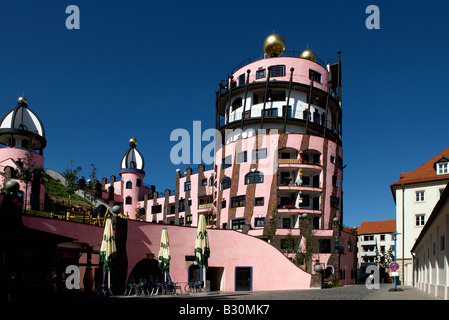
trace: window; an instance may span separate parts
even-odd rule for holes
[[[214,174],[212,173],[209,179],[209,186],[213,186],[214,182]]]
[[[226,200],[222,200],[221,203],[221,209],[227,208],[226,207]]]
[[[201,186],[207,186],[207,178],[204,177],[201,181]]]
[[[141,179],[137,179],[136,181],[136,185],[137,187],[141,187],[142,185],[142,180]]]
[[[425,222],[425,216],[424,214],[420,214],[415,216],[415,225],[418,226],[424,226]]]
[[[440,237],[440,250],[445,250],[445,236],[443,235],[441,236]]]
[[[445,174],[449,173],[448,168],[448,162],[444,162],[442,163],[438,163],[437,166],[437,174]]]
[[[126,197],[125,200],[125,204],[128,205],[132,205],[132,197]]]
[[[256,73],[256,79],[261,79],[266,77],[266,69],[259,69],[261,70],[257,70]]]
[[[385,241],[385,235],[380,235],[380,241]]]
[[[132,182],[131,181],[127,181],[126,184],[126,189],[132,189]]]
[[[331,208],[337,208],[338,210],[339,206],[339,197],[335,196],[331,196],[330,198],[331,204]]]
[[[267,157],[267,148],[264,148],[262,149],[253,150],[252,152],[252,156],[253,160],[256,159],[266,159]]]
[[[186,181],[184,184],[184,191],[190,191],[191,189],[191,181]]]
[[[230,155],[222,159],[222,169],[225,169],[232,166],[232,156]]]
[[[314,81],[315,82],[321,83],[321,73],[318,72],[314,70],[310,69],[309,70],[309,79]]]
[[[241,74],[238,79],[239,83],[239,86],[245,85],[245,74]]]
[[[224,177],[220,183],[220,189],[221,191],[227,189],[229,189],[231,186],[231,179],[229,177],[225,177],[225,179]]]
[[[338,187],[338,183],[337,176],[335,173],[332,178],[332,186],[334,187]]]
[[[237,160],[236,158],[237,163],[242,163],[247,162],[247,151],[244,151],[237,154]]]
[[[265,218],[261,217],[262,218],[255,218],[254,225],[256,227],[264,227],[265,223]]]
[[[246,196],[236,196],[231,198],[231,208],[240,207],[244,207],[246,203]]]
[[[283,224],[283,228],[290,229],[291,223],[291,222],[290,218],[283,218],[282,222]]]
[[[262,173],[258,171],[254,171],[256,172],[251,172],[245,175],[245,185],[259,183],[263,183],[263,179],[264,177],[263,173]]]
[[[162,211],[162,205],[153,205],[152,208],[151,212],[152,214],[161,213]]]
[[[264,197],[256,197],[255,200],[255,206],[263,206],[264,204]]]
[[[281,66],[272,66],[271,69],[270,73],[270,77],[281,77],[285,76],[285,66],[283,65],[279,65]]]
[[[416,194],[416,200],[417,202],[421,202],[424,201],[424,191],[418,191],[414,194]]]
[[[185,211],[185,199],[182,199],[178,201],[178,212],[182,212]]]
[[[186,224],[191,224],[192,222],[192,215],[187,215],[186,218]]]
[[[242,229],[246,222],[246,218],[237,218],[239,219],[235,219],[231,220],[231,229],[235,230]]]
[[[364,236],[363,239],[365,241],[373,241],[374,240],[374,236]]]
[[[264,112],[264,117],[269,118],[274,118],[278,116],[278,109],[276,108],[268,108],[270,109],[266,109],[262,112]]]

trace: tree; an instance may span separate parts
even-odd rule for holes
[[[68,166],[64,172],[63,173],[63,174],[66,179],[66,190],[68,194],[68,207],[70,207],[71,195],[75,193],[79,188],[79,183],[78,185],[79,180],[78,175],[82,169],[79,165],[77,168],[74,168],[74,163],[73,159],[71,159]]]

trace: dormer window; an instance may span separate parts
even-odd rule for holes
[[[437,166],[437,174],[447,174],[448,172],[448,162],[443,162],[445,163],[438,163]]]
[[[437,175],[448,174],[449,172],[449,159],[445,157],[441,157],[435,164],[435,168]]]

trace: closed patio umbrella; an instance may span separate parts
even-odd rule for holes
[[[205,276],[205,271],[208,267],[208,259],[210,256],[210,250],[208,236],[206,226],[206,219],[204,214],[200,214],[197,229],[197,233],[194,252],[195,256],[195,260],[201,269],[201,272],[203,276],[204,282],[204,291],[206,291],[206,287],[205,285],[206,281]]]
[[[110,294],[112,294],[110,287],[110,279],[111,265],[113,260],[117,254],[115,239],[112,222],[112,218],[109,216],[106,220],[103,237],[100,250],[100,258],[99,256],[100,263],[103,263],[104,268],[108,273],[108,289]]]
[[[169,244],[168,232],[166,228],[163,228],[161,238],[160,248],[158,256],[158,264],[159,268],[163,271],[165,278],[165,282],[166,280],[166,274],[169,270],[170,264],[170,258],[171,260]]]

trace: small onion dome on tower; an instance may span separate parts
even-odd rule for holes
[[[121,161],[121,169],[133,169],[143,171],[144,167],[144,159],[141,153],[137,150],[136,146],[137,144],[137,140],[133,138],[132,137],[129,141],[129,148],[124,155]]]
[[[317,57],[316,53],[312,50],[311,49],[307,49],[302,52],[299,57],[303,59],[306,59],[311,61],[316,62],[317,58]]]
[[[23,148],[42,151],[46,145],[45,132],[43,124],[37,115],[30,109],[28,107],[27,99],[23,97],[19,97],[17,106],[6,113],[0,121],[0,144],[11,147]]]
[[[265,54],[269,57],[277,57],[281,55],[284,52],[285,48],[285,41],[282,36],[281,36],[277,34],[272,34],[265,39],[263,45],[263,50]]]

